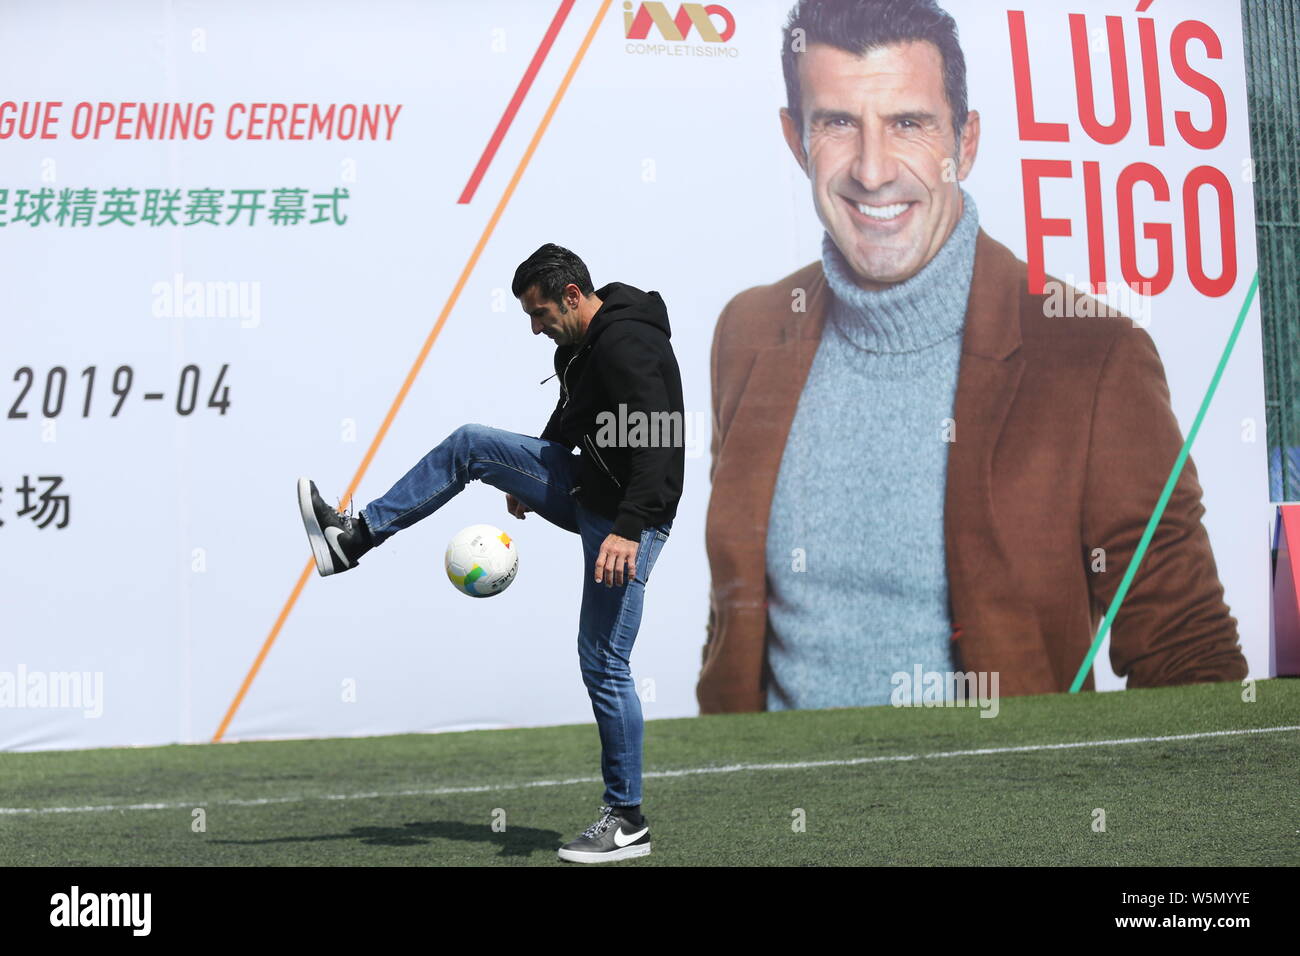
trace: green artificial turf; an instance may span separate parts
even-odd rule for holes
[[[652,827],[653,855],[612,865],[1294,865],[1300,862],[1300,730],[1026,752],[925,757],[956,751],[1300,725],[1300,681],[1258,681],[1255,703],[1243,702],[1240,684],[1003,699],[993,720],[972,708],[873,708],[729,715],[654,721],[646,724],[644,810]],[[560,865],[553,851],[596,819],[601,793],[597,731],[593,725],[342,739],[0,754],[0,865]],[[660,774],[750,764],[786,764],[911,756],[867,763]],[[195,833],[193,809],[204,809],[206,830]],[[11,812],[70,807],[112,807],[68,812]],[[1095,809],[1105,810],[1105,833],[1093,830]]]

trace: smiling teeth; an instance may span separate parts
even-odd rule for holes
[[[862,214],[874,219],[883,220],[891,219],[899,215],[907,209],[908,203],[900,203],[887,206],[871,206],[859,203],[855,205]]]

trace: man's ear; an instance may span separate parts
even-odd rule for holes
[[[783,106],[779,111],[783,135],[788,146],[802,171],[807,175],[807,158],[802,141],[802,135],[788,109]]]
[[[980,130],[979,113],[973,110],[968,112],[966,124],[963,129],[961,146],[959,152],[958,180],[965,180],[973,167],[978,149]]]

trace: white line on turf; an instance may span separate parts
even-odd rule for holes
[[[901,755],[887,755],[846,759],[771,763],[752,763],[645,772],[643,778],[668,778],[749,771],[792,770],[825,767],[845,767],[879,763],[1073,749],[1134,744],[1172,742],[1230,736],[1295,731],[1300,731],[1300,724],[1276,727],[1218,731],[1151,737],[1141,737],[990,748]],[[341,794],[300,795],[280,797],[118,805],[95,805],[72,807],[0,808],[0,815],[41,814],[182,809],[212,806],[243,806],[247,807],[326,800],[344,800],[438,796],[584,784],[604,783],[600,777],[576,777],[564,779],[454,787]]]

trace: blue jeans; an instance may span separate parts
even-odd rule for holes
[[[578,633],[578,650],[582,676],[590,697],[602,744],[602,773],[605,784],[604,803],[613,807],[641,804],[643,719],[640,699],[630,672],[630,656],[641,622],[645,587],[673,522],[643,530],[637,552],[635,578],[621,587],[595,583],[594,565],[602,545],[614,522],[584,507],[575,497],[576,458],[561,444],[476,424],[460,426],[422,459],[384,495],[361,510],[376,545],[436,511],[475,478],[510,494],[551,523],[581,536],[583,548],[583,590]]]

